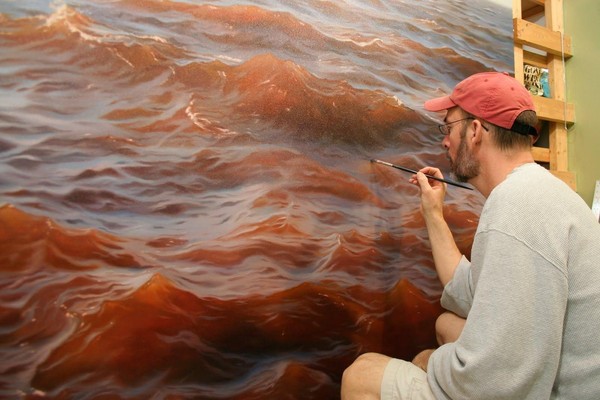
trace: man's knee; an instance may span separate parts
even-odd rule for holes
[[[359,381],[364,374],[364,371],[370,369],[373,363],[373,359],[381,355],[374,353],[366,353],[359,356],[343,373],[342,379],[342,383],[347,382],[354,382]]]
[[[384,370],[390,358],[381,354],[373,353],[366,353],[359,356],[343,373],[342,377],[341,396],[342,400],[361,399],[379,399],[380,395],[380,388]]]
[[[439,346],[448,343],[455,342],[461,334],[465,324],[466,320],[460,317],[453,313],[449,312],[445,312],[437,318],[435,325],[436,337]]]

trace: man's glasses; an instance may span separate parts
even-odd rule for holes
[[[455,123],[467,120],[474,120],[477,118],[472,117],[468,117],[466,118],[460,119],[444,124],[437,125],[441,133],[445,136],[449,135],[451,131],[451,129],[450,125],[451,125]],[[489,129],[482,124],[482,126],[487,132],[488,130]]]

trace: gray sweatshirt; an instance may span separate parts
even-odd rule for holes
[[[443,345],[432,354],[428,366],[428,379],[433,392],[438,399],[600,399],[600,226],[587,205],[576,193],[542,167],[532,163],[516,168],[488,197],[481,214],[472,249],[471,263],[463,257],[452,280],[444,289],[441,302],[445,308],[467,319],[463,332],[457,342]]]

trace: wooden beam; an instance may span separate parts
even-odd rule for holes
[[[567,128],[565,122],[551,122],[549,128],[549,148],[551,149],[550,170],[567,171],[569,166],[568,163],[568,145]],[[548,55],[549,86],[553,89],[552,98],[562,103],[564,108],[566,99],[565,74],[564,55],[552,53]],[[563,13],[563,0],[550,0],[545,8],[545,14],[546,26],[550,31],[561,34],[564,30],[563,22],[564,18]],[[562,119],[567,120],[566,114]],[[565,114],[565,109],[562,113]]]
[[[547,55],[542,55],[524,50],[523,57],[523,61],[524,63],[538,67],[547,69],[548,65]]]
[[[522,84],[524,84],[524,76],[523,53],[523,45],[518,43],[514,41],[513,46],[514,70],[514,77]],[[522,0],[513,0],[513,20],[521,18],[522,8]]]
[[[545,8],[542,6],[537,5],[527,9],[524,9],[522,13],[522,18],[525,19],[529,19],[536,16],[544,14]]]
[[[545,13],[546,27],[552,31],[557,32],[564,32],[563,0],[550,0],[545,6]]]
[[[532,153],[533,157],[536,162],[540,162],[549,163],[550,161],[550,151],[548,148],[536,147],[534,146],[532,149]]]
[[[532,96],[538,118],[547,121],[565,123],[571,124],[575,122],[575,113],[573,104],[558,100],[537,96]]]
[[[549,29],[528,21],[518,18],[513,18],[514,42],[517,43],[530,46],[547,52],[555,55],[562,56],[564,50],[564,57],[568,58],[572,57],[572,47],[570,37],[563,36],[563,44],[561,47],[561,33]]]
[[[549,134],[550,162],[550,170],[568,171],[568,143],[567,130],[563,123],[550,123]]]
[[[512,3],[513,18],[522,18],[522,0],[513,0]]]

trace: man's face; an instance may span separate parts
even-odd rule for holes
[[[480,163],[473,155],[468,142],[467,133],[471,125],[471,120],[464,120],[450,126],[450,130],[449,134],[445,136],[442,143],[446,150],[446,155],[450,163],[452,173],[459,182],[467,182],[471,179],[479,175],[480,171]],[[445,123],[451,123],[464,117],[458,108],[454,108],[448,111],[445,119]]]

